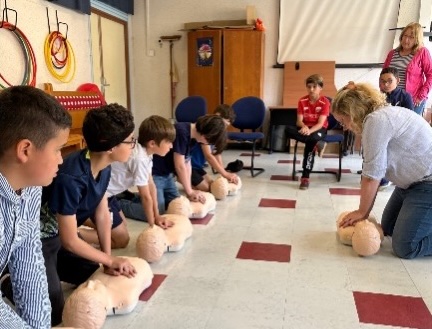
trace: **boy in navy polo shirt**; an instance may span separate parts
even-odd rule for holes
[[[414,110],[414,106],[413,101],[411,95],[398,86],[399,80],[400,82],[399,73],[397,69],[393,67],[387,67],[381,70],[379,81],[379,86],[381,91],[386,94],[387,98],[387,102],[394,106],[398,106],[408,108],[406,109]]]
[[[169,203],[179,195],[175,182],[175,174],[177,177],[178,182],[182,185],[189,200],[194,201],[205,202],[205,195],[201,192],[192,188],[191,180],[192,170],[190,154],[191,148],[195,142],[214,145],[216,153],[221,153],[226,143],[226,125],[223,119],[217,115],[208,115],[198,118],[196,123],[179,122],[174,124],[176,131],[176,137],[173,143],[173,147],[169,153],[164,157],[154,155],[153,160],[153,179],[157,189],[157,196],[160,215],[164,213]]]
[[[71,154],[65,160],[52,184],[44,190],[40,222],[42,243],[48,282],[49,291],[52,308],[52,325],[60,324],[64,303],[64,299],[60,281],[66,282],[78,285],[84,282],[98,268],[100,263],[105,267],[105,272],[114,275],[134,276],[135,270],[128,260],[122,258],[111,256],[112,236],[117,233],[117,244],[121,235],[127,234],[127,229],[121,218],[113,217],[110,211],[106,192],[111,173],[110,164],[115,161],[123,162],[127,161],[136,142],[133,136],[134,124],[132,114],[125,108],[117,104],[112,104],[88,111],[83,124],[83,134],[88,148]],[[94,223],[97,230],[77,230],[89,217]],[[100,250],[95,248],[86,241],[90,241],[100,245]],[[123,239],[127,245],[128,235]]]

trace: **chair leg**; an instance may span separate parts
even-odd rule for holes
[[[256,168],[254,167],[254,163],[256,144],[256,140],[253,140],[251,162],[251,164],[252,165],[243,167],[244,170],[250,170],[252,178],[253,177],[255,177],[265,171],[265,169],[263,168]]]
[[[339,169],[337,177],[337,181],[340,182],[342,173],[342,164],[343,150],[343,146],[342,142],[339,142]]]
[[[297,153],[298,141],[296,140],[295,142],[293,156],[293,160],[292,175],[292,179],[294,182],[296,175],[296,167]]]

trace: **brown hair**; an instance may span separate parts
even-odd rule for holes
[[[175,140],[176,133],[174,125],[167,119],[157,115],[153,115],[143,120],[139,128],[138,143],[145,147],[146,147],[147,143],[154,140],[158,146],[164,140],[171,142]]]
[[[236,117],[236,115],[233,109],[230,105],[225,104],[221,104],[217,106],[214,112],[215,114],[219,114],[223,119],[229,120],[230,123],[233,123]]]
[[[338,91],[332,102],[331,112],[334,114],[343,115],[350,117],[354,128],[360,132],[363,130],[363,123],[366,116],[376,110],[388,104],[386,100],[386,95],[382,93],[377,89],[368,83],[360,83],[356,84],[351,81],[348,85]]]
[[[206,139],[208,143],[215,146],[215,154],[221,154],[226,145],[227,134],[226,129],[226,125],[222,117],[218,115],[206,115],[198,118],[196,125],[196,131],[200,134]]]
[[[414,37],[415,42],[413,48],[410,54],[414,54],[420,49],[424,46],[423,43],[423,31],[422,27],[419,23],[413,22],[409,23],[405,28],[404,27],[399,37],[399,46],[394,50],[398,51],[402,50],[402,46],[401,44],[403,36],[407,31],[412,30]]]
[[[48,141],[56,137],[60,130],[69,129],[71,126],[71,117],[55,98],[51,96],[39,89],[28,86],[15,86],[6,89],[0,92],[0,157],[2,157],[7,150],[14,146],[20,141],[24,139],[28,139],[34,144],[37,149],[43,149]]]
[[[306,78],[305,83],[306,87],[309,84],[319,85],[322,89],[324,85],[323,82],[323,77],[321,75],[317,74],[314,74]]]

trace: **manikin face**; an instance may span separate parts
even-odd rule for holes
[[[27,157],[26,166],[26,173],[27,181],[30,182],[27,186],[48,186],[56,175],[59,168],[59,165],[63,163],[63,160],[61,152],[62,147],[66,144],[69,134],[69,129],[64,129],[59,131],[55,137],[48,141],[46,145],[41,149],[37,149],[30,141],[26,140],[21,141],[20,143],[28,143],[28,148],[26,152]]]
[[[308,95],[310,100],[317,100],[320,96],[321,90],[322,92],[322,87],[316,84],[312,83],[308,83],[306,86],[307,92],[308,90]]]
[[[385,73],[381,75],[379,79],[379,86],[381,91],[386,93],[390,93],[392,91],[396,88],[398,84],[400,79],[396,78],[392,73]]]

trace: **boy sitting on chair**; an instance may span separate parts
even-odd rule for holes
[[[329,116],[330,104],[329,100],[324,96],[320,95],[323,87],[323,77],[317,74],[315,74],[308,77],[305,82],[308,95],[301,98],[298,103],[296,127],[290,125],[286,129],[286,133],[287,137],[305,143],[302,174],[301,178],[300,189],[306,190],[309,186],[309,177],[313,168],[315,153],[315,148],[318,142],[326,136],[328,123],[326,118]]]

